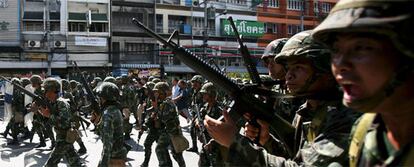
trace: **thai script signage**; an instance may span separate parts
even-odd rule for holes
[[[235,20],[235,24],[239,33],[240,34],[244,36],[257,37],[259,37],[263,35],[265,30],[264,29],[264,23],[253,21],[239,20]],[[228,36],[234,35],[234,31],[232,27],[231,26],[229,21],[225,19],[222,19],[221,24],[221,35],[225,35]]]

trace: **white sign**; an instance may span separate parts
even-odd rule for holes
[[[103,46],[103,47],[107,46],[107,38],[93,37],[76,36],[75,37],[75,45],[80,46]]]

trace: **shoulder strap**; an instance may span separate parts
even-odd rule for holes
[[[376,115],[375,113],[367,113],[363,115],[360,121],[357,125],[354,133],[352,137],[352,140],[350,144],[349,153],[349,157],[350,167],[356,167],[358,162],[362,146],[363,146],[365,136],[374,119]]]

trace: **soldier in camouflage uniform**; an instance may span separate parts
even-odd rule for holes
[[[143,108],[149,108],[144,111],[143,119],[144,117],[145,119],[145,126],[147,129],[148,134],[144,142],[144,150],[145,154],[144,161],[141,165],[141,167],[147,167],[149,163],[150,157],[151,156],[152,144],[156,141],[157,141],[160,135],[160,127],[161,123],[159,119],[157,119],[157,115],[156,110],[151,105],[152,102],[155,102],[153,98],[154,97],[149,97],[149,94],[153,94],[151,92],[155,85],[151,82],[147,82],[145,86],[148,96],[143,104],[147,106]],[[139,133],[142,133],[144,129],[145,128],[141,128]]]
[[[63,98],[69,100],[68,102],[70,105],[70,111],[72,115],[72,120],[71,120],[75,126],[75,129],[79,129],[81,119],[79,114],[77,110],[77,104],[75,98],[72,93],[70,89],[70,82],[65,79],[62,79],[61,82],[62,84]],[[77,152],[80,154],[85,154],[87,150],[83,142],[81,137],[79,137],[76,141],[80,147],[80,148]],[[79,132],[79,136],[83,135],[78,131]]]
[[[118,88],[115,84],[108,82],[104,82],[98,90],[98,95],[100,98],[100,102],[104,109],[100,123],[98,125],[100,130],[99,134],[102,140],[103,145],[102,156],[98,166],[103,167],[111,166],[115,166],[120,167],[125,166],[125,162],[127,153],[127,149],[124,146],[123,132],[118,129],[123,129],[123,117],[121,112],[118,107],[119,105],[118,101],[120,92]]]
[[[157,141],[156,152],[160,167],[172,166],[172,162],[169,155],[168,150],[168,146],[172,144],[171,137],[175,135],[182,135],[181,128],[179,124],[179,118],[174,104],[171,99],[167,98],[171,95],[171,90],[169,86],[166,82],[158,82],[154,87],[153,92],[154,90],[154,96],[156,100],[153,105],[153,109],[155,110],[156,114],[154,118],[159,120],[161,124],[160,127],[160,135]],[[174,158],[177,162],[180,167],[185,167],[185,162],[183,158],[182,152],[175,152],[175,149],[172,149],[171,152]]]
[[[33,126],[31,130],[31,138],[30,142],[32,142],[33,137],[34,133],[37,133],[39,137],[40,141],[40,143],[35,147],[37,148],[46,146],[44,134],[44,125],[45,119],[38,111],[38,107],[36,103],[34,102],[33,102],[30,107],[30,109],[33,113],[34,111],[33,119],[33,123],[32,121]],[[32,86],[35,90],[34,91],[35,94],[43,96],[44,93],[41,86],[42,82],[43,82],[41,77],[38,75],[33,75],[30,79]]]
[[[226,166],[225,161],[226,163],[228,153],[228,149],[222,146],[213,140],[212,140],[208,133],[204,130],[205,131],[200,131],[201,135],[200,134],[199,139],[203,144],[203,148],[200,152],[199,166]],[[199,112],[200,116],[203,121],[206,115],[212,118],[217,119],[221,116],[222,108],[219,103],[216,99],[217,93],[217,88],[210,82],[203,85],[200,91],[203,97],[203,100],[205,103]],[[199,121],[197,120],[196,126],[199,127],[201,126]],[[195,118],[198,119],[200,118]]]
[[[198,128],[195,126],[197,121],[195,118],[195,111],[196,105],[199,109],[203,105],[203,101],[201,93],[199,91],[201,90],[202,84],[204,81],[204,80],[201,75],[195,75],[191,80],[193,93],[192,96],[191,105],[192,111],[191,109],[191,114],[193,118],[192,122],[191,120],[190,133],[192,141],[192,147],[187,150],[187,151],[198,152],[197,142],[197,138]]]
[[[130,80],[128,76],[125,75],[121,77],[122,84],[121,89],[121,93],[120,100],[122,111],[124,118],[124,138],[125,140],[129,140],[130,138],[130,134],[132,130],[132,124],[129,123],[130,118],[130,114],[134,112],[137,109],[133,107],[136,106],[137,101],[135,97],[134,91],[132,85],[130,84]]]
[[[333,74],[344,91],[343,102],[346,106],[365,113],[355,125],[353,129],[349,154],[350,158],[350,166],[414,166],[414,116],[413,112],[414,106],[414,92],[413,88],[414,82],[414,35],[413,30],[414,16],[413,12],[414,0],[361,0],[357,1],[349,0],[340,0],[324,21],[315,29],[314,38],[319,40],[331,47],[333,52],[331,64]]]
[[[46,117],[50,118],[50,122],[51,122],[56,133],[56,146],[51,153],[49,158],[47,161],[45,166],[50,167],[56,167],[62,158],[65,157],[68,162],[70,166],[81,166],[80,158],[73,147],[73,143],[67,140],[68,136],[68,131],[73,130],[71,123],[72,116],[71,116],[69,103],[64,98],[59,98],[59,94],[61,85],[60,85],[59,81],[53,78],[48,78],[44,81],[43,85],[45,92],[45,97],[48,101],[50,105],[49,107],[41,109],[41,114]]]
[[[258,120],[261,129],[254,131],[250,129],[246,129],[246,137],[239,135],[235,135],[235,127],[225,111],[225,121],[221,125],[220,122],[207,117],[206,121],[209,132],[216,141],[230,149],[230,158],[229,162],[233,165],[264,166],[318,166],[341,165],[347,166],[348,137],[353,123],[359,115],[341,104],[337,87],[334,79],[330,72],[330,51],[311,38],[311,31],[305,31],[295,35],[286,43],[281,52],[274,58],[278,62],[284,62],[287,66],[287,73],[286,78],[288,91],[295,96],[305,96],[306,101],[296,113],[293,123],[296,131],[294,136],[291,140],[294,142],[292,147],[286,147],[285,144],[272,137],[269,133],[269,125],[266,121]],[[275,150],[276,155],[269,154],[264,148],[255,146],[251,141],[255,137],[260,135],[258,143],[262,146],[271,145],[280,145],[271,148],[280,148],[280,150]],[[232,159],[243,160],[237,162]],[[280,154],[287,151],[288,150],[287,154]],[[285,139],[290,140],[286,136]]]
[[[7,125],[6,128],[5,132],[2,133],[5,139],[9,133],[9,130],[11,130],[11,135],[13,139],[13,141],[6,143],[10,145],[14,145],[18,144],[18,140],[17,136],[20,132],[20,129],[22,129],[24,125],[24,97],[20,90],[16,88],[13,89],[12,109],[12,116]],[[17,78],[13,78],[12,81],[15,84],[21,85],[21,81]]]

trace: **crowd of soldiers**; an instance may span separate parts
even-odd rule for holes
[[[13,116],[3,134],[4,138],[11,132],[12,140],[9,144],[19,143],[17,136],[20,132],[30,139],[36,132],[41,140],[37,147],[44,147],[46,138],[50,139],[53,150],[45,166],[56,166],[64,155],[71,166],[80,166],[79,155],[87,151],[81,139],[79,129],[83,123],[89,123],[83,118],[92,115],[96,133],[101,137],[103,145],[102,157],[98,166],[124,166],[127,153],[132,148],[123,141],[130,139],[131,130],[135,127],[139,132],[137,142],[146,130],[147,136],[144,142],[145,156],[141,166],[145,167],[149,164],[152,144],[156,142],[156,155],[160,166],[172,166],[170,153],[179,166],[186,166],[183,151],[199,152],[198,166],[409,166],[414,165],[413,143],[414,139],[413,105],[414,95],[414,48],[413,33],[410,29],[414,22],[414,2],[409,0],[340,0],[321,24],[313,30],[303,31],[289,38],[275,40],[267,46],[261,60],[268,69],[268,75],[261,75],[262,84],[257,86],[272,92],[274,96],[254,95],[274,110],[268,111],[284,119],[292,125],[292,132],[285,136],[280,136],[278,127],[272,127],[271,123],[257,118],[254,111],[247,112],[237,121],[230,113],[234,98],[220,90],[220,85],[216,85],[200,75],[193,76],[189,81],[173,77],[171,84],[159,78],[133,78],[129,76],[100,78],[96,78],[91,82],[91,86],[99,101],[100,110],[96,111],[90,107],[90,102],[86,97],[83,86],[75,81],[59,80],[48,78],[43,81],[36,74],[29,79],[12,78],[12,82],[25,86],[31,84],[36,94],[43,96],[49,101],[50,106],[41,106],[35,102],[25,106],[22,93],[15,89],[13,95]],[[184,137],[178,116],[184,117],[190,125],[191,143]],[[23,116],[28,112],[34,112],[33,130],[29,130],[24,125]],[[251,82],[234,79],[240,87],[251,86]],[[132,115],[136,119],[135,126],[128,121]],[[81,148],[76,151],[72,145],[76,141]],[[202,148],[197,147],[198,141],[202,143]]]

